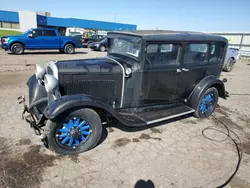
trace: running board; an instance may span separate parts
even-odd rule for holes
[[[164,109],[152,111],[143,112],[133,113],[128,113],[120,112],[119,114],[128,122],[130,122],[136,126],[135,124],[142,125],[144,124],[145,125],[153,124],[159,122],[171,119],[181,116],[189,114],[195,112],[195,110],[185,105],[181,105],[179,106],[167,109]]]

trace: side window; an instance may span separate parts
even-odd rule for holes
[[[224,48],[224,45],[219,43],[215,44],[212,44],[210,47],[209,59],[209,63],[221,63],[222,59],[223,52]]]
[[[179,44],[149,44],[147,47],[147,60],[150,65],[176,65],[178,64],[177,59],[180,46]]]
[[[43,30],[43,36],[56,36],[56,32],[53,30]]]
[[[207,62],[206,56],[208,49],[208,44],[189,44],[186,49],[185,55],[184,58],[184,64],[206,64]]]
[[[42,36],[42,30],[32,30],[32,33],[33,37],[37,37]]]

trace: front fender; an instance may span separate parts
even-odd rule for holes
[[[91,96],[83,95],[68,95],[57,99],[50,104],[45,110],[44,114],[47,119],[54,120],[61,114],[73,108],[80,107],[94,107],[102,109],[109,112],[114,113],[114,109],[110,106],[99,100]]]
[[[214,76],[209,76],[200,81],[199,83],[194,89],[188,98],[188,106],[189,106],[194,109],[196,109],[198,105],[199,101],[199,100],[201,96],[207,89],[211,87],[215,87],[218,90],[219,94],[220,97],[226,99],[227,95],[225,89],[224,83],[218,78]]]

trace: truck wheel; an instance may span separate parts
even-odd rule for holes
[[[211,115],[214,111],[218,101],[218,90],[216,88],[212,87],[210,87],[204,94],[203,93],[199,99],[198,105],[196,111],[194,112],[194,116],[198,118],[205,118]]]
[[[105,46],[101,46],[100,49],[101,52],[105,52],[106,50]]]
[[[93,42],[88,42],[87,45],[88,48],[90,48],[90,47]]]
[[[24,46],[20,43],[16,43],[12,44],[10,49],[13,54],[20,55],[24,53]]]
[[[45,127],[45,132],[46,144],[49,149],[59,154],[68,155],[72,155],[83,152],[89,150],[94,147],[95,147],[101,137],[102,133],[102,127],[101,120],[98,114],[92,109],[85,108],[83,109],[76,110],[66,115],[63,116],[63,120],[60,120],[60,122],[53,122],[48,120]]]
[[[229,72],[231,72],[234,66],[235,61],[234,60],[233,58],[229,58],[224,69],[224,71]]]
[[[74,54],[75,53],[75,49],[74,45],[70,44],[66,44],[68,45],[65,45],[64,50],[65,53],[70,54]]]
[[[65,53],[64,49],[59,49],[59,52],[64,53]]]

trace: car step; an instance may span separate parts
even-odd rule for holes
[[[134,123],[138,123],[139,124],[144,123],[147,125],[163,121],[167,120],[181,116],[188,114],[193,113],[195,110],[185,105],[181,105],[179,106],[167,109],[164,109],[152,111],[143,112],[135,113],[125,113],[123,112],[119,113],[122,117],[128,121],[129,121],[134,124]]]

